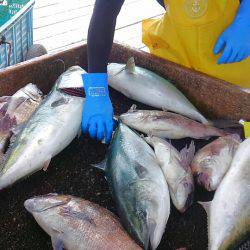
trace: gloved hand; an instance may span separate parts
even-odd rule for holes
[[[250,0],[243,0],[239,8],[237,15],[234,20],[232,24],[220,35],[214,48],[214,53],[217,54],[222,51],[223,51],[221,56],[218,61],[218,64],[222,64],[229,63],[239,62],[250,56]]]
[[[110,142],[113,130],[114,125],[113,118],[113,109],[111,101],[109,96],[108,85],[108,79],[107,74],[103,73],[91,73],[87,74],[83,74],[82,79],[83,77],[84,90],[85,88],[86,102],[85,100],[82,116],[82,130],[84,134],[88,132],[91,137],[100,141],[104,139],[106,143]]]

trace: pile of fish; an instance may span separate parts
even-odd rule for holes
[[[129,249],[156,249],[160,243],[170,215],[170,199],[178,211],[184,213],[193,203],[195,182],[209,191],[216,191],[212,204],[202,203],[207,211],[211,208],[209,214],[209,250],[230,249],[239,245],[250,232],[250,138],[242,142],[238,134],[230,134],[213,126],[174,85],[165,79],[146,69],[135,66],[134,59],[130,58],[127,65],[115,63],[108,65],[109,85],[129,98],[161,110],[137,110],[134,105],[127,113],[119,115],[119,122],[108,149],[105,160],[95,166],[104,170],[110,188],[116,204],[121,223],[112,213],[101,207],[88,201],[68,195],[49,194],[27,200],[24,206],[34,217],[38,223],[51,237],[54,249],[80,249]],[[48,95],[43,98],[39,90],[33,85],[28,85],[11,97],[0,97],[0,149],[2,154],[0,164],[0,190],[41,169],[46,170],[52,158],[64,149],[79,134],[84,98],[77,92],[77,88],[82,87],[82,74],[86,71],[75,65],[61,75]],[[169,140],[178,140],[184,138],[193,138],[191,144],[178,151]],[[206,139],[217,138],[196,152],[195,139]]]

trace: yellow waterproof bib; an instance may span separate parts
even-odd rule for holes
[[[239,0],[165,0],[166,13],[162,19],[148,19],[143,22],[143,41],[149,48],[151,53],[155,55],[196,70],[246,88],[250,88],[250,58],[238,63],[218,65],[217,61],[220,55],[215,56],[213,53],[213,48],[219,36],[231,23],[236,15],[239,4]]]

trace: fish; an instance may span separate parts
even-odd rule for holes
[[[2,117],[0,117],[0,150],[4,153],[6,149],[9,141],[14,131],[14,129],[21,125],[28,120],[31,115],[37,108],[40,104],[42,100],[42,92],[38,89],[36,85],[30,83],[16,92],[13,96],[5,98],[8,100],[5,107],[2,107],[2,110],[6,109],[5,110]]]
[[[11,98],[11,96],[3,96],[1,97],[0,98],[0,120],[3,116],[4,117],[5,114],[7,110],[8,104],[10,102]]]
[[[141,132],[149,135],[158,137],[162,138],[175,139],[180,139],[188,137],[196,139],[205,139],[209,138],[213,136],[222,136],[227,134],[223,130],[207,125],[200,123],[175,113],[165,111],[153,110],[136,110],[136,106],[132,106],[130,110],[126,113],[122,114],[119,118],[122,122],[128,126]]]
[[[112,140],[105,159],[101,164],[96,166],[105,170],[107,179],[114,198],[116,202],[119,215],[123,225],[132,237],[145,249],[156,249],[160,242],[168,220],[170,212],[170,199],[168,186],[160,167],[157,163],[153,149],[137,134],[125,125],[121,123],[119,123]]]
[[[153,146],[158,162],[163,172],[165,177],[168,184],[169,189],[171,198],[174,205],[180,212],[184,212],[191,206],[193,202],[194,186],[193,176],[191,171],[190,164],[193,158],[195,151],[195,147],[193,142],[191,143],[189,148],[186,147],[180,152],[173,146],[165,140],[155,137],[145,137],[146,142]]]
[[[70,82],[70,76],[79,75],[83,74],[85,71],[78,66],[73,66],[65,72],[59,77],[50,93],[48,94],[17,135],[13,143],[9,148],[6,153],[4,162],[1,166],[0,177],[0,190],[1,190],[13,184],[17,181],[41,169],[46,171],[52,158],[59,153],[66,147],[67,147],[80,131],[83,105],[84,105],[84,98],[72,96],[68,95],[59,89],[61,83],[67,84],[71,87],[74,87],[75,82]]]
[[[127,63],[127,65],[118,63],[112,63],[108,65],[109,85],[116,90],[120,92],[127,97],[131,99],[148,105],[155,108],[167,110],[175,112],[183,115],[206,124],[210,123],[196,108],[174,85],[167,80],[163,78],[151,71],[144,68],[139,67],[135,66],[134,58],[130,58]]]
[[[68,195],[48,194],[47,195],[39,196],[26,200],[24,204],[27,211],[31,213],[37,222],[45,232],[51,236],[52,244],[54,249],[59,250],[67,249],[68,250],[97,250],[101,249],[106,250],[139,250],[141,249],[129,236],[122,227],[117,217],[106,209],[96,204],[86,200]]]
[[[235,249],[247,239],[249,244],[250,234],[250,153],[250,138],[242,142],[237,149],[230,168],[216,191],[212,202],[201,203],[206,210],[208,215],[209,248],[211,250],[224,250]]]
[[[231,165],[234,156],[236,152],[241,141],[239,134],[233,134],[221,137],[220,137],[199,150],[194,157],[191,166],[192,171],[198,184],[204,187],[208,191],[215,191],[218,187]]]

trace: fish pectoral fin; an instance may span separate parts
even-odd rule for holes
[[[43,166],[43,171],[47,171],[48,168],[51,161],[51,158],[45,162]]]
[[[135,62],[134,57],[132,57],[128,59],[126,66],[126,68],[125,68],[127,72],[132,74],[135,73]]]
[[[91,164],[91,166],[102,170],[105,171],[107,163],[107,158],[105,158],[102,162],[95,164]]]
[[[51,237],[52,245],[54,250],[62,250],[64,249],[64,245],[62,240],[60,238],[56,237]]]

